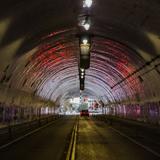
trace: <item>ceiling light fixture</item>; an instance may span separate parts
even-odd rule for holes
[[[83,26],[86,31],[88,31],[90,28],[90,24],[89,23],[85,23]]]
[[[81,35],[79,41],[80,39],[80,68],[88,69],[90,65],[90,56],[91,42],[91,36],[86,34],[82,34],[84,35]]]
[[[82,41],[84,45],[87,45],[88,43],[88,39],[84,38]]]
[[[90,28],[91,24],[91,20],[89,16],[90,15],[86,15],[82,21],[81,22],[81,27],[82,25],[87,32]]]
[[[83,7],[86,8],[86,7],[89,8],[92,6],[93,1],[91,0],[84,0],[83,3]]]
[[[80,69],[83,73],[85,70],[84,68],[80,68]]]

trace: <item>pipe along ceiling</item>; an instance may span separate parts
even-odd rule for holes
[[[34,0],[30,1],[26,0],[2,0],[0,7],[0,81],[1,101],[6,101],[6,98],[9,94],[12,98],[17,97],[13,94],[24,95],[19,97],[32,97],[36,96],[46,100],[52,101],[58,104],[71,97],[79,96],[80,91],[79,86],[79,63],[80,55],[79,38],[75,35],[83,33],[83,29],[79,26],[82,19],[88,15],[91,22],[90,28],[87,32],[92,35],[90,53],[90,68],[86,70],[85,77],[85,88],[82,94],[103,100],[105,104],[126,103],[141,103],[153,101],[159,101],[160,93],[160,87],[159,83],[160,77],[160,20],[160,4],[158,0],[138,0],[134,1],[122,0],[119,1],[115,0],[93,0],[92,9],[83,8],[82,0],[64,0],[58,1],[54,0]]]

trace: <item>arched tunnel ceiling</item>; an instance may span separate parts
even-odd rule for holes
[[[81,33],[82,29],[78,25],[80,17],[86,14],[86,10],[82,8],[82,0],[64,0],[58,1],[44,0],[34,0],[30,1],[22,0],[6,0],[1,2],[0,9],[0,76],[1,84],[9,85],[9,88],[17,88],[24,91],[35,94],[47,99],[58,101],[74,96],[79,96],[79,75],[78,71],[79,61],[79,41],[76,35]],[[91,63],[90,68],[86,72],[85,88],[84,95],[94,96],[108,102],[109,101],[135,100],[141,98],[147,98],[152,95],[159,96],[158,80],[159,72],[160,34],[160,2],[157,0],[137,0],[133,1],[123,0],[118,1],[114,0],[94,0],[93,6],[87,14],[91,15],[92,26],[89,32],[94,35],[92,39],[91,56]],[[141,76],[148,72],[153,67],[157,71],[148,76]],[[148,83],[152,81],[155,86]],[[156,87],[156,93],[152,92]]]

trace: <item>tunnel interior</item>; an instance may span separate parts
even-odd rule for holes
[[[105,114],[123,117],[155,124],[160,124],[160,88],[159,84],[160,76],[160,15],[160,4],[158,0],[140,0],[132,1],[122,0],[118,1],[114,0],[104,0],[98,1],[94,0],[91,8],[83,8],[83,1],[65,0],[58,1],[44,0],[34,0],[30,1],[24,0],[6,0],[1,2],[0,9],[0,96],[1,122],[5,121],[8,115],[11,119],[19,112],[23,112],[23,116],[30,114],[37,115],[40,109],[44,115],[46,111],[52,113],[59,113],[59,107],[64,104],[69,99],[80,96],[93,98],[98,102],[102,102]],[[85,87],[84,91],[80,93],[79,74],[79,66],[80,52],[79,39],[77,35],[81,34],[85,31],[80,24],[83,19],[86,15],[90,17],[91,27],[88,33],[93,35],[91,39],[90,60],[90,68],[86,70],[85,77]],[[4,111],[6,116],[4,117]]]

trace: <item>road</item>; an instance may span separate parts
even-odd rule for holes
[[[69,137],[72,131],[74,123],[75,123],[75,117],[66,117],[64,118],[59,120],[48,127],[47,127],[32,135],[27,137],[19,142],[14,144],[7,148],[0,151],[0,159],[3,160],[58,160],[63,159],[66,155],[66,153],[69,141],[70,141],[70,137]]]
[[[76,160],[159,160],[160,158],[149,152],[116,132],[104,122],[100,121],[90,118],[80,117],[79,122],[77,135],[76,156]],[[18,142],[0,151],[0,159],[3,160],[65,160],[70,142],[72,130],[75,123],[75,117],[66,117],[59,120],[53,124],[34,134],[29,136]]]
[[[77,144],[77,152],[76,159],[79,160],[159,160],[160,158],[155,156],[151,153],[130,141],[124,137],[120,135],[111,128],[101,121],[94,120],[90,118],[80,118],[79,123],[78,139]]]

